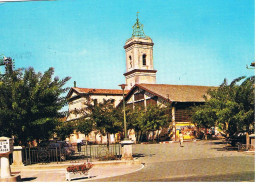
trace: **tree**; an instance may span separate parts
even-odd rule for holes
[[[126,117],[127,125],[127,129],[133,129],[135,131],[136,141],[139,142],[142,135],[142,132],[140,124],[138,118],[142,113],[142,112],[144,109],[144,108],[136,106],[135,105],[134,109],[133,109],[126,107]],[[123,111],[121,110],[123,109],[119,108],[120,111]],[[123,123],[123,118],[121,120]],[[120,115],[123,116],[123,113]]]
[[[94,129],[98,130],[102,135],[107,135],[107,146],[109,146],[109,134],[114,134],[122,130],[122,124],[120,120],[118,120],[119,115],[118,111],[114,106],[113,100],[110,99],[108,100],[103,99],[103,102],[98,103],[94,103],[90,101],[86,103],[86,108],[82,110],[86,111],[85,112],[85,116],[84,119],[86,124],[87,122],[90,126],[92,123]]]
[[[5,136],[14,136],[19,144],[25,145],[28,141],[44,139],[48,139],[52,134],[56,126],[61,123],[60,119],[64,115],[60,111],[66,103],[65,97],[60,95],[66,92],[69,88],[63,88],[64,84],[71,78],[67,77],[61,80],[57,77],[53,78],[54,70],[53,68],[49,68],[43,75],[41,72],[36,73],[33,68],[15,70],[15,71],[7,67],[5,76],[1,77],[0,92],[0,133]]]
[[[148,105],[146,109],[145,109],[141,107],[136,107],[130,112],[128,112],[127,119],[128,129],[134,129],[136,133],[138,138],[136,139],[139,141],[142,135],[152,131],[154,135],[154,130],[155,131],[157,131],[157,139],[159,142],[159,130],[164,127],[166,127],[169,125],[170,119],[169,107],[168,106]],[[153,142],[154,140],[154,136],[153,137]]]
[[[207,128],[213,126],[217,124],[228,134],[232,134],[238,131],[244,130],[248,132],[251,125],[254,128],[255,115],[254,117],[255,109],[255,93],[254,89],[255,81],[255,76],[247,78],[243,76],[233,80],[229,85],[226,79],[224,81],[217,89],[209,90],[205,99],[205,104],[194,108],[194,112],[192,116],[192,121],[197,124]],[[237,84],[243,80],[244,80],[241,84]]]
[[[159,141],[159,130],[163,128],[168,126],[170,121],[167,105],[166,107],[155,105],[148,105],[148,106],[145,111],[143,116],[142,117],[143,119],[141,120],[143,129],[145,131],[152,131],[153,133],[153,142],[154,140],[154,131],[157,131],[157,141]]]
[[[54,132],[56,133],[57,137],[58,137],[62,140],[64,140],[73,133],[74,129],[74,126],[72,122],[63,122],[59,124],[55,127]]]
[[[73,130],[77,130],[76,131],[81,133],[85,135],[85,136],[89,134],[93,129],[94,128],[93,125],[94,121],[90,118],[88,113],[87,113],[85,109],[76,109],[72,111],[71,111],[74,115],[78,116],[78,118],[71,121],[68,121],[66,122],[68,125],[73,124]]]
[[[205,130],[204,134],[206,134],[207,128],[213,127],[215,125],[216,121],[216,114],[214,110],[208,105],[201,105],[199,106],[194,106],[193,109],[192,122],[197,124],[197,127],[201,128],[199,127],[205,128]],[[205,137],[206,139],[206,136]]]
[[[87,118],[86,119],[84,118],[79,118],[81,119],[77,119],[76,122],[76,131],[81,133],[85,135],[85,136],[89,134],[93,129],[93,121],[91,119]]]

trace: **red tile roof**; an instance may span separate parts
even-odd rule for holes
[[[205,102],[205,100],[202,95],[205,95],[209,89],[215,89],[218,87],[208,86],[203,86],[183,85],[177,85],[157,84],[139,84],[135,86],[137,86],[146,90],[149,92],[153,92],[153,93],[166,99],[168,99],[173,102]]]
[[[84,88],[72,87],[72,89],[73,89],[77,92],[83,94],[81,93],[90,94],[106,94],[117,95],[121,95],[123,94],[122,90],[118,89],[98,89],[88,88]],[[129,91],[130,90],[128,90],[123,91],[125,92],[126,95]]]

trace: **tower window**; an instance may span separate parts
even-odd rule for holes
[[[130,68],[132,68],[132,60],[131,56],[129,56]]]
[[[143,64],[145,67],[146,63],[146,54],[143,54],[142,58],[143,56]]]

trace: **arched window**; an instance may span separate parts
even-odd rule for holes
[[[145,67],[146,63],[146,54],[143,54],[142,58],[143,56],[143,64]]]

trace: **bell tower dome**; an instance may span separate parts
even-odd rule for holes
[[[126,57],[126,73],[124,73],[124,74],[126,81],[127,86],[126,89],[130,89],[136,84],[146,83],[149,84],[155,84],[156,82],[156,74],[157,70],[154,70],[153,63],[153,47],[154,43],[150,37],[146,36],[143,30],[143,25],[139,22],[138,15],[138,11],[137,13],[137,17],[136,22],[133,26],[133,30],[132,37],[127,40],[124,46]]]

